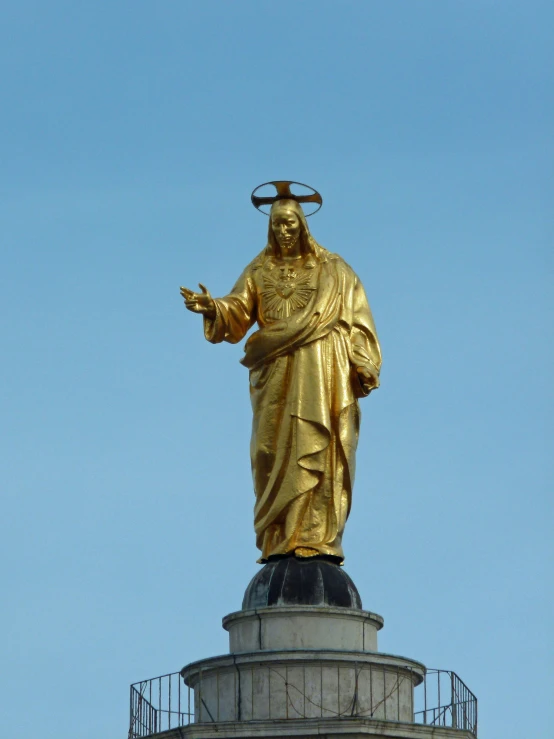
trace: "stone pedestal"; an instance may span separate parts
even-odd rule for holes
[[[313,735],[361,737],[365,736],[421,739],[474,736],[468,732],[437,725],[425,726],[414,722],[414,688],[424,680],[425,666],[414,660],[378,652],[377,635],[383,624],[382,616],[363,610],[355,585],[342,569],[329,560],[303,561],[288,558],[268,564],[255,576],[246,591],[241,611],[230,614],[223,619],[223,626],[229,633],[230,653],[189,664],[181,672],[184,681],[194,692],[194,723],[179,729],[181,737],[213,739],[249,737],[305,737]]]
[[[359,716],[398,721],[413,721],[413,688],[422,681],[425,668],[419,663],[405,658],[377,653],[377,633],[384,621],[379,615],[360,610],[306,606],[280,606],[233,613],[223,619],[223,625],[229,632],[230,654],[193,663],[182,670],[184,682],[195,690],[195,722],[200,723],[271,721]]]
[[[230,614],[223,619],[223,628],[229,632],[230,652],[235,653],[271,650],[319,649],[349,651],[377,652],[377,632],[384,624],[382,616],[358,609],[309,606],[274,606],[253,610],[241,611]]]

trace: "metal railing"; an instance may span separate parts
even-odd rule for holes
[[[428,668],[423,685],[423,691],[419,691],[418,697],[422,699],[421,708],[414,711],[414,720],[418,723],[464,729],[468,730],[477,736],[477,699],[455,672]],[[436,705],[432,704],[436,698]]]
[[[128,739],[136,739],[140,737],[148,737],[158,733],[189,724],[194,722],[194,711],[190,702],[194,700],[192,689],[184,685],[180,673],[171,673],[131,685],[130,692],[130,724]]]
[[[286,718],[347,718],[360,717],[385,721],[401,721],[401,691],[410,677],[411,667],[398,667],[394,673],[387,667],[387,677],[383,672],[382,694],[377,691],[380,669],[363,666],[356,672],[349,691],[339,695],[337,705],[332,707],[323,701],[323,687],[320,701],[316,700],[284,676],[287,712]],[[185,685],[179,673],[172,673],[130,685],[130,724],[128,739],[139,739],[197,722],[217,722],[222,719],[219,715],[219,692],[216,707],[209,705],[213,695],[204,695],[201,681],[194,689]],[[413,723],[444,727],[468,731],[477,737],[477,698],[453,671],[429,669],[420,685],[415,688],[409,710]],[[250,709],[252,717],[256,715],[277,718],[271,711],[271,689],[266,697],[252,695]],[[359,688],[364,672],[369,690],[369,704],[365,705],[360,699]],[[306,683],[306,666],[299,665],[294,668],[301,671],[300,686]],[[240,717],[241,711],[241,695],[239,679],[235,696]],[[266,666],[269,687],[273,672],[279,673],[274,667]],[[340,671],[350,669],[345,667],[336,667],[340,686]],[[237,673],[246,675],[250,668],[237,669]],[[256,701],[265,705],[256,706]],[[216,681],[219,687],[219,673]],[[248,720],[244,714],[241,720]]]

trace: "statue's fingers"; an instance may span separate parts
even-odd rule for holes
[[[210,296],[210,292],[209,291],[202,283],[198,283],[200,288],[201,288],[203,294]]]

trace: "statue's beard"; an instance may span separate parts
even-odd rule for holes
[[[293,251],[299,242],[299,237],[295,237],[297,238],[292,238],[288,240],[282,240],[278,243],[280,248],[283,253],[289,253]]]

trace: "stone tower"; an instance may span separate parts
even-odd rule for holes
[[[324,557],[302,560],[290,555],[267,563],[247,587],[241,610],[223,617],[223,628],[229,632],[229,653],[186,665],[180,672],[137,683],[131,687],[131,721],[128,739],[143,737],[202,739],[293,737],[393,737],[397,739],[472,739],[477,735],[477,699],[453,671],[429,670],[417,660],[378,652],[377,636],[384,623],[380,615],[364,610],[356,586],[340,566]]]

